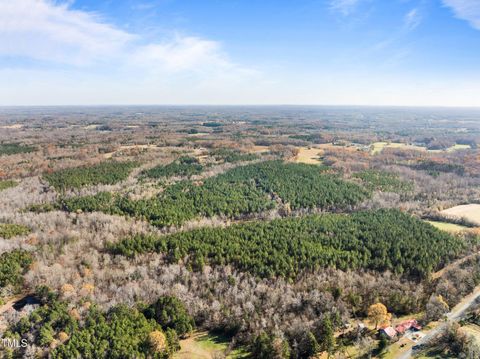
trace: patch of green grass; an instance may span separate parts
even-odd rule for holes
[[[448,232],[452,233],[456,233],[469,229],[469,227],[464,226],[456,224],[446,222],[432,221],[426,221],[426,222],[439,229]]]
[[[227,347],[230,340],[225,336],[220,334],[206,334],[201,336],[196,340],[198,344],[202,347],[206,349],[213,350],[223,350]]]
[[[24,153],[29,153],[35,151],[36,149],[35,147],[23,145],[16,143],[4,143],[0,144],[0,156],[5,155],[10,155]]]
[[[2,238],[8,239],[12,238],[16,236],[25,235],[31,232],[31,229],[25,226],[16,224],[0,224],[0,237],[4,237]]]
[[[223,334],[209,333],[198,338],[197,342],[199,346],[209,351],[214,352],[225,352],[227,349],[232,339]],[[226,358],[231,359],[236,359],[247,358],[249,354],[245,348],[236,348],[229,353]]]
[[[231,341],[231,338],[222,334],[203,332],[196,332],[189,338],[180,342],[181,346],[181,351],[173,356],[175,358],[203,358],[207,355],[211,357],[217,357],[214,355],[224,355],[226,352]],[[251,357],[244,347],[233,349],[226,357],[228,359],[241,359]]]
[[[473,148],[468,144],[455,144],[447,149],[448,152],[452,152],[458,150],[465,150]]]
[[[10,188],[16,187],[19,184],[15,181],[11,180],[2,180],[4,181],[0,181],[0,191]]]
[[[227,359],[244,359],[251,358],[251,355],[246,349],[242,348],[237,348],[233,350],[227,355]]]
[[[49,203],[45,203],[43,204],[33,204],[25,208],[24,211],[25,212],[43,213],[52,211],[56,209],[57,209],[55,204]]]

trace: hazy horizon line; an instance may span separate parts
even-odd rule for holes
[[[356,108],[419,108],[454,109],[476,109],[480,110],[480,105],[476,106],[465,106],[443,105],[384,105],[370,104],[366,105],[354,104],[247,104],[207,104],[171,104],[165,103],[167,104],[70,104],[40,105],[36,104],[14,105],[0,105],[0,108],[47,108],[86,107],[164,107],[333,107]]]

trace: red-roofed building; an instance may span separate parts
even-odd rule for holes
[[[379,333],[380,335],[384,335],[391,339],[395,337],[397,334],[396,330],[392,327],[391,326],[387,326],[379,329]]]
[[[418,323],[416,319],[410,319],[405,321],[404,321],[399,324],[395,327],[396,332],[400,333],[398,334],[403,334],[407,331],[409,330],[413,330],[418,331],[416,330],[421,330],[421,326]]]

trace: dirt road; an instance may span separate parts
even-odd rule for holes
[[[468,255],[451,263],[444,267],[440,270],[432,274],[432,279],[434,280],[440,278],[445,272],[450,270],[458,266],[468,260],[475,257],[476,256],[480,255],[480,251]]]

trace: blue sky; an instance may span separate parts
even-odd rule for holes
[[[172,0],[120,0],[98,1],[0,0],[0,105],[135,104],[307,104],[480,106],[480,0]]]

